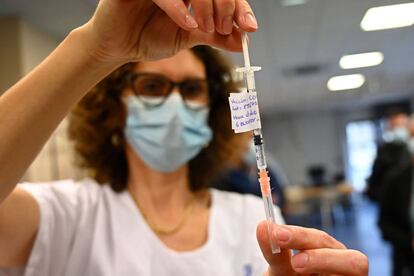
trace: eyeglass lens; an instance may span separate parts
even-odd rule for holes
[[[184,100],[188,103],[193,103],[207,105],[208,103],[208,85],[206,80],[193,78],[194,79],[187,79],[178,83],[173,82],[164,76],[156,74],[137,74],[133,83],[134,93],[150,105],[157,105],[162,104],[165,99],[172,91],[175,85],[177,85]]]

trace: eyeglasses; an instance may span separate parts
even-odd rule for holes
[[[189,109],[198,110],[206,107],[209,103],[209,91],[207,79],[195,78],[190,78],[179,82],[175,82],[163,75],[151,73],[135,73],[130,75],[129,82],[134,93],[147,107],[151,108],[160,106],[164,103],[175,87],[178,87],[185,104]]]

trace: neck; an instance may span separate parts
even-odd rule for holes
[[[169,173],[162,173],[154,170],[145,164],[135,152],[128,145],[126,151],[129,168],[128,189],[147,224],[162,241],[169,247],[177,250],[184,251],[197,248],[203,244],[207,238],[207,232],[208,220],[210,212],[210,195],[208,189],[195,193],[191,192],[189,187],[188,169],[188,165],[185,165],[173,172]]]
[[[140,210],[146,212],[149,216],[153,215],[162,216],[171,216],[175,217],[180,215],[185,206],[194,196],[189,187],[188,170],[188,165],[184,165],[175,171],[170,173],[164,173],[156,171],[144,163],[142,159],[127,145],[126,153],[129,166],[129,174],[127,186],[130,193],[138,200],[140,204],[145,210]]]

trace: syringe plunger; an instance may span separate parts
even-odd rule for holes
[[[257,71],[261,70],[261,67],[255,66],[251,66],[250,61],[250,59],[248,49],[248,38],[246,33],[242,33],[242,44],[244,60],[244,67],[242,67],[235,70],[238,72],[243,72],[246,80],[247,88],[249,92],[254,91],[256,89],[255,85],[254,72]]]
[[[254,130],[254,142],[256,153],[257,166],[259,170],[259,182],[261,187],[262,197],[263,198],[266,216],[268,223],[268,227],[269,241],[271,245],[272,253],[276,253],[280,252],[280,248],[275,244],[274,240],[270,238],[272,231],[271,230],[272,224],[276,224],[271,191],[270,180],[268,175],[267,166],[265,156],[262,134],[260,127]],[[249,92],[256,92],[255,81],[254,76],[254,72],[261,70],[261,67],[251,66],[250,61],[248,50],[248,38],[246,33],[242,33],[242,40],[243,54],[245,63],[244,67],[236,69],[237,72],[243,73],[246,80],[247,90]],[[258,113],[258,107],[257,110]]]

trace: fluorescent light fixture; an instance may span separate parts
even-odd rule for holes
[[[283,6],[294,6],[306,4],[308,0],[281,0],[282,7]]]
[[[366,13],[361,23],[361,28],[365,31],[372,31],[388,29],[405,27],[414,25],[414,2],[410,2],[412,3],[407,3],[394,5],[382,6],[370,8]]]
[[[365,82],[365,77],[361,74],[353,74],[351,75],[336,76],[329,79],[329,80],[327,84],[328,89],[332,91],[349,90],[358,88],[362,86]]]
[[[384,59],[384,56],[382,52],[369,52],[367,53],[363,53],[350,55],[346,55],[341,58],[339,62],[341,68],[344,69],[350,69],[366,67],[376,66],[382,63]]]

